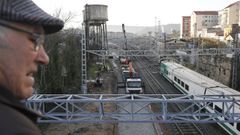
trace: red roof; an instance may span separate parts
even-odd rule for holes
[[[239,2],[240,2],[240,1],[239,1],[235,2],[231,4],[224,8],[228,8],[238,3]]]
[[[218,15],[218,11],[195,11],[193,12],[197,15]]]

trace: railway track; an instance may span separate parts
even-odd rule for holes
[[[148,93],[151,94],[180,94],[182,93],[178,92],[167,91],[158,80],[154,75],[153,73],[156,73],[157,71],[156,67],[152,66],[147,66],[149,67],[142,67],[141,70],[141,74],[143,78],[145,83],[147,83],[147,84],[149,87],[151,91],[147,91],[147,95]],[[140,61],[140,58],[136,58],[136,60],[134,64],[136,64],[137,67],[141,67],[141,65],[152,65],[147,62],[147,59],[143,58]]]
[[[202,131],[201,126],[200,128],[197,124],[191,123],[172,123],[168,124],[160,124],[162,128],[166,129],[164,131],[163,129],[163,134],[176,134],[185,135],[189,134],[200,135],[204,135],[204,133]],[[146,93],[153,94],[170,94],[170,91],[167,91],[159,82],[155,77],[153,74],[154,73],[155,73],[157,69],[153,66],[149,66],[148,68],[142,68],[141,73],[141,74],[143,77],[144,81],[147,85],[151,91],[146,91]],[[136,66],[141,67],[141,65],[149,65],[151,64],[146,64],[147,62],[147,60],[143,58],[140,61],[139,58],[136,58],[136,63],[135,61]],[[181,110],[182,107],[177,105],[178,106],[169,106],[172,111],[177,111]],[[160,119],[159,117],[158,119]],[[170,129],[172,130],[169,130]]]
[[[160,128],[158,124],[159,123],[151,123],[153,124],[149,123],[150,124],[152,125],[153,129],[154,130],[148,129],[145,130],[149,130],[153,131],[153,134],[156,135],[162,135],[161,129]],[[132,126],[134,127],[132,128],[135,128],[139,125],[137,124],[135,125],[137,126],[133,126],[134,125],[134,123],[130,125],[127,125],[127,128],[130,128],[128,130],[132,130],[132,132],[137,131],[133,129],[130,129],[133,127],[129,127]],[[121,71],[121,69],[118,69],[118,74],[116,74],[118,77],[118,79],[119,77],[122,82],[121,78],[122,78],[121,74],[119,74]],[[117,94],[122,94],[126,93],[124,92],[120,91],[122,92],[118,91],[117,90]],[[138,127],[144,130],[145,127]],[[144,134],[143,131],[142,133],[138,133],[140,134]],[[119,65],[118,65],[119,67],[121,66]]]
[[[136,57],[133,58],[134,62],[133,63],[135,68],[138,68],[137,73],[138,71],[141,75],[143,80],[148,88],[148,91],[144,91],[145,94],[154,94],[152,93],[159,94],[182,94],[182,92],[172,89],[176,89],[173,85],[169,85],[167,80],[162,76],[160,76],[159,70],[158,58]],[[162,133],[155,132],[158,135],[159,134],[174,135],[180,134],[181,135],[200,135],[205,134],[203,135],[214,134],[224,135],[227,134],[218,124],[205,124],[185,123],[172,123],[166,124],[160,123],[154,123],[153,126],[156,132],[160,127],[157,125],[160,125]],[[173,109],[181,109],[181,106],[176,106],[178,107],[174,106],[170,107]],[[166,84],[161,84],[160,85],[159,80],[161,80],[161,82],[166,82]]]

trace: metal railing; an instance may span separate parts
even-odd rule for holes
[[[193,95],[171,94],[164,94],[166,95],[159,94],[155,95],[149,94],[144,94],[140,95],[134,94],[129,95],[107,94],[97,94],[75,95],[67,95],[49,94],[47,95],[34,95],[27,100],[26,103],[27,107],[36,111],[41,112],[44,117],[38,119],[39,122],[54,123],[107,123],[130,122],[146,122],[169,123],[209,123],[240,122],[240,95]],[[170,111],[169,106],[176,105],[184,105],[184,108],[176,112]],[[149,109],[155,107],[150,111]]]

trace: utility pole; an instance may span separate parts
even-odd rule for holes
[[[158,35],[159,40],[161,37],[162,32],[161,29],[161,21],[159,19],[158,24],[158,33],[157,31]]]
[[[164,53],[166,50],[166,41],[167,43],[166,38],[166,33],[163,34],[164,38],[163,36],[164,40]]]
[[[155,17],[155,24],[154,28],[155,26],[154,31],[154,35],[156,39],[157,35],[157,17]]]
[[[231,34],[235,36],[234,41],[234,52],[232,64],[232,88],[236,90],[238,89],[238,68],[239,64],[238,66],[239,58],[239,54],[238,50],[236,50],[238,47],[238,38],[239,28],[237,27],[239,27],[237,24],[236,30]]]
[[[163,33],[164,46],[164,54],[166,54],[167,45],[165,44],[167,43],[166,38],[166,33]]]

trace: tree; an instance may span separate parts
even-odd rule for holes
[[[49,64],[46,66],[39,66],[39,70],[36,76],[36,89],[37,87],[39,93],[66,93],[65,89],[66,90],[73,89],[80,89],[81,67],[81,62],[80,57],[81,59],[80,34],[79,29],[68,29],[51,35],[47,35],[45,39],[45,49],[49,56],[50,60]],[[54,16],[58,17],[63,18],[63,19],[65,23],[69,23],[74,17],[74,15],[70,12],[67,14],[63,14],[62,9],[57,9]]]

